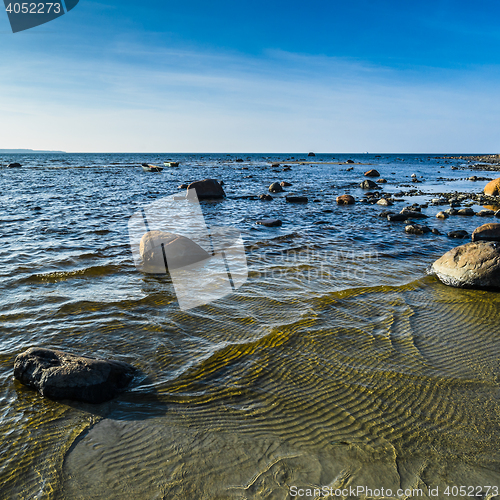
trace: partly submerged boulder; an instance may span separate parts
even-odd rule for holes
[[[269,187],[269,191],[273,193],[283,192],[283,188],[281,184],[278,182],[273,182]]]
[[[493,180],[486,184],[484,188],[484,194],[490,196],[495,196],[500,195],[500,178],[498,178]]]
[[[481,240],[486,241],[500,241],[500,223],[488,223],[482,225],[475,229],[472,235],[472,242]]]
[[[147,273],[157,274],[184,267],[202,261],[211,257],[209,253],[196,243],[188,238],[172,233],[160,231],[149,231],[143,235],[140,242],[139,251],[143,264],[142,270]]]
[[[127,387],[137,373],[136,368],[125,362],[106,359],[101,359],[76,355],[57,350],[41,348],[31,348],[16,357],[14,368],[14,376],[22,383],[37,390],[41,395],[53,399],[66,399],[91,403],[102,403],[115,397]]]
[[[364,173],[365,176],[370,177],[380,177],[380,174],[376,169],[372,169]]]
[[[217,180],[213,179],[206,179],[202,180],[193,182],[187,186],[187,193],[186,197],[190,198],[195,191],[199,200],[208,199],[220,199],[226,197],[224,190],[221,185]]]
[[[361,188],[364,189],[374,189],[378,188],[378,185],[374,182],[370,180],[366,179],[368,180],[364,180],[360,185]]]
[[[478,241],[465,244],[454,248],[447,252],[432,264],[431,269],[444,284],[456,287],[479,288],[500,288],[500,244],[495,242],[485,241]]]

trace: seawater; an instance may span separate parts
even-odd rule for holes
[[[481,191],[485,182],[468,181],[471,172],[461,160],[443,160],[431,155],[318,155],[312,158],[295,154],[43,154],[1,156],[0,165],[18,161],[24,168],[0,168],[0,331],[0,443],[0,497],[7,499],[293,499],[293,491],[326,487],[336,489],[358,486],[374,489],[417,489],[428,499],[434,487],[444,499],[446,486],[500,486],[500,364],[500,295],[492,292],[452,289],[425,273],[428,266],[447,250],[463,242],[445,237],[451,229],[471,230],[490,219],[455,217],[442,221],[433,217],[442,207],[422,209],[431,217],[423,222],[440,230],[443,235],[406,236],[403,223],[391,223],[377,215],[386,207],[362,204],[340,207],[335,202],[336,195],[350,193],[359,200],[364,171],[375,167],[388,182],[380,186],[387,192],[422,191],[391,208],[429,201],[438,192]],[[134,266],[128,239],[127,221],[134,212],[163,197],[182,192],[178,185],[205,178],[222,179],[227,196],[223,201],[200,203],[208,226],[235,226],[242,232],[249,269],[248,281],[235,293],[188,311],[180,311],[170,277],[141,274]],[[49,401],[12,379],[15,356],[34,345],[128,361],[144,374],[130,391],[103,405]],[[285,180],[293,184],[269,203],[254,199],[273,182]],[[169,159],[182,163],[159,174],[142,172],[141,162],[160,164]],[[284,221],[280,228],[256,226],[256,220],[273,217]],[[307,195],[308,204],[287,204],[284,194]],[[483,489],[483,498],[495,498],[494,489]],[[331,164],[351,159],[364,165]],[[301,159],[309,160],[305,165],[290,163]],[[422,183],[410,182],[413,172]],[[493,172],[473,173],[493,178]]]

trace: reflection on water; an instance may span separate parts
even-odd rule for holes
[[[434,236],[414,237],[377,216],[382,207],[366,206],[337,207],[333,199],[347,190],[359,197],[355,187],[365,167],[347,173],[338,166],[293,166],[291,173],[274,173],[260,156],[244,164],[255,177],[241,187],[241,164],[231,164],[223,157],[184,159],[184,169],[153,176],[129,168],[135,159],[117,155],[112,161],[128,164],[115,170],[54,168],[57,164],[35,166],[31,180],[1,169],[4,226],[0,307],[2,339],[0,374],[2,459],[0,473],[3,498],[90,499],[279,499],[290,498],[290,488],[363,486],[374,489],[418,488],[430,499],[429,489],[439,487],[441,499],[446,485],[500,485],[499,443],[500,348],[498,322],[500,294],[450,288],[425,275],[426,266],[457,242]],[[236,293],[186,312],[179,310],[171,277],[138,274],[127,242],[127,218],[144,203],[172,192],[179,183],[209,176],[224,179],[228,199],[222,203],[201,205],[209,225],[238,226],[246,244],[250,278]],[[14,356],[33,344],[125,360],[141,369],[145,377],[118,399],[98,406],[47,401],[11,379]],[[237,197],[241,192],[259,194],[273,181],[286,175],[296,191],[320,200],[297,208],[278,198],[269,203]],[[433,163],[424,156],[401,168],[394,158],[382,158],[376,167],[397,189],[397,183],[415,171],[431,178]],[[452,218],[428,224],[470,231],[483,222]],[[253,224],[257,218],[277,216],[284,220],[282,228],[262,228]],[[83,166],[99,160],[84,154],[78,159],[69,155],[65,165]],[[337,185],[322,192],[317,185]],[[442,209],[429,206],[429,216]]]

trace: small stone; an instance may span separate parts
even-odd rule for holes
[[[441,219],[445,219],[449,217],[449,214],[443,211],[441,211],[436,214],[436,218]]]
[[[380,177],[380,173],[375,169],[372,169],[368,171],[363,174],[368,177]]]
[[[447,236],[451,238],[463,239],[468,237],[469,236],[467,232],[463,230],[455,230],[448,233]]]
[[[234,161],[240,163],[244,161],[243,159],[239,158],[238,158]]]
[[[286,181],[283,181],[279,184],[283,187],[291,186],[292,185],[291,183]]]
[[[434,228],[433,229],[432,227],[431,232],[436,235],[440,235],[442,234],[438,229]]]
[[[351,163],[349,164],[354,163],[354,161],[350,159],[349,159],[345,162],[347,163]]]
[[[353,167],[349,167],[345,170],[348,171],[352,171],[353,169]]]
[[[428,216],[418,211],[406,210],[404,209],[399,213],[407,218],[419,218],[423,219],[424,218],[428,218]]]
[[[256,224],[262,225],[266,227],[277,227],[282,226],[282,221],[278,219],[265,219],[263,220],[257,221]]]
[[[392,202],[385,198],[382,198],[377,201],[378,206],[379,205],[386,206],[392,206],[393,204]]]
[[[482,209],[484,210],[480,210],[477,214],[476,212],[476,216],[484,217],[493,216],[495,215],[495,212],[492,210],[486,209]]]
[[[271,164],[272,169],[273,168],[277,168],[280,167],[280,163],[277,163],[275,162]]]
[[[188,186],[188,184],[182,184],[178,186],[178,189],[186,189]]]
[[[465,216],[473,216],[475,215],[475,211],[471,208],[465,208],[458,210],[457,216],[458,215]]]
[[[377,188],[377,184],[374,182],[370,180],[364,180],[360,185],[361,188],[364,189],[375,189]]]
[[[271,195],[267,194],[261,194],[260,196],[259,194],[259,199],[263,201],[272,201],[273,199],[273,197]]]
[[[379,184],[387,183],[387,180],[383,178],[380,178],[375,182]]]
[[[428,233],[432,230],[428,227],[423,225],[417,224],[410,224],[405,227],[405,232],[408,234],[422,235]]]
[[[387,217],[388,221],[393,222],[399,221],[403,221],[407,220],[408,217],[406,215],[402,214],[388,214]]]
[[[279,182],[275,182],[271,184],[269,188],[269,191],[275,193],[282,192],[283,190],[283,189]]]
[[[351,205],[355,203],[355,199],[353,196],[346,194],[342,195],[341,195],[336,198],[336,201],[338,205]]]

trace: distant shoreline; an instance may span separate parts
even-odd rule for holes
[[[59,154],[66,154],[66,152],[64,151],[50,150],[42,150],[22,149],[0,149],[0,154],[45,154],[43,153],[52,154],[56,153]]]

